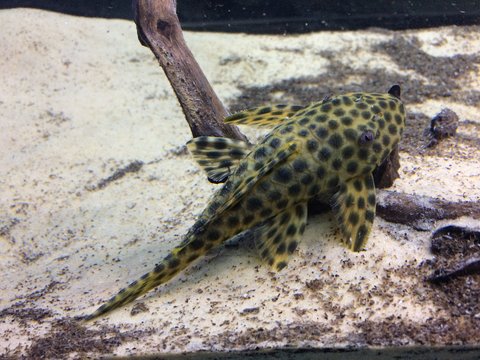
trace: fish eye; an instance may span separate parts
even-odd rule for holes
[[[359,145],[366,145],[372,142],[375,138],[375,136],[373,132],[369,130],[366,130],[361,133],[358,141],[359,143]]]

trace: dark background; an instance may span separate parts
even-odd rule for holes
[[[417,28],[456,24],[463,25],[480,24],[480,0],[360,0],[343,0],[339,2],[330,0],[262,0],[234,0],[226,1],[177,0],[177,10],[182,26],[185,30],[261,33],[294,33],[323,30],[354,29],[373,27],[396,29]],[[132,19],[131,0],[64,0],[0,0],[0,9],[18,7],[27,7],[43,9],[81,16],[112,18]]]

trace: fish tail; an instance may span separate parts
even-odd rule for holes
[[[99,307],[95,312],[82,318],[85,322],[91,320],[107,313],[117,308],[127,304],[156,287],[167,282],[208,250],[204,245],[203,234],[195,234],[195,230],[178,246],[171,251],[169,255],[151,271],[145,274],[140,278],[121,290],[114,296],[104,304]]]

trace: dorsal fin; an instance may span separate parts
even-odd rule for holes
[[[201,136],[193,139],[187,143],[187,147],[198,164],[206,171],[209,181],[213,183],[220,183],[225,182],[230,174],[234,172],[240,160],[244,158],[250,151],[253,146],[243,141],[220,137]]]
[[[273,127],[278,125],[283,122],[287,118],[293,116],[295,113],[304,108],[303,106],[295,105],[274,105],[272,106],[259,107],[245,110],[234,114],[225,118],[224,122],[226,123],[240,125],[250,125],[260,127]]]

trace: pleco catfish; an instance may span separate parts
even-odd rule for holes
[[[316,196],[331,203],[347,247],[354,251],[361,251],[367,241],[375,215],[376,196],[372,172],[389,154],[401,138],[405,124],[405,110],[400,98],[400,87],[396,84],[386,93],[366,93],[358,92],[328,97],[307,107],[282,105],[268,106],[248,110],[226,117],[225,123],[273,128],[260,143],[252,146],[242,141],[218,137],[200,137],[192,139],[187,145],[196,160],[206,171],[211,182],[226,182],[215,194],[206,208],[178,246],[173,249],[153,270],[125,288],[85,319],[92,319],[128,303],[157,286],[165,283],[210,249],[247,230],[251,232],[261,258],[274,270],[279,271],[287,265],[288,257],[293,254],[305,229],[307,217],[307,201]]]

